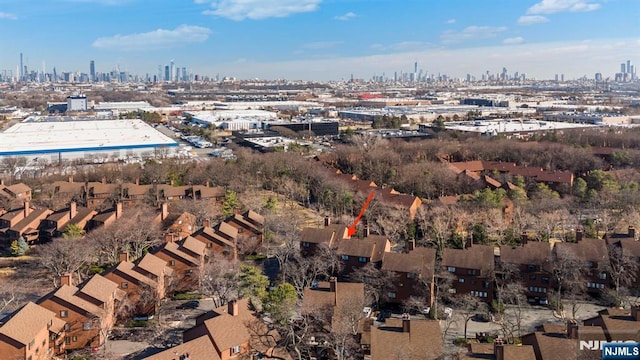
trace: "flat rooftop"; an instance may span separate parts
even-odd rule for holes
[[[24,155],[63,152],[100,151],[160,147],[177,147],[178,145],[175,141],[161,133],[141,120],[134,119],[132,120],[88,120],[66,121],[32,121],[19,123],[0,133],[0,156],[20,156]]]
[[[492,120],[470,121],[445,123],[446,129],[460,131],[484,133],[511,133],[537,131],[543,131],[580,128],[595,127],[593,125],[574,123],[548,121],[526,120],[507,119],[503,120]]]

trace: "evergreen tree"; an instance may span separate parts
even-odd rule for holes
[[[10,248],[12,256],[21,256],[26,254],[29,249],[29,247],[27,243],[23,237],[18,238],[20,239],[14,240],[11,244]]]
[[[233,190],[229,189],[226,190],[226,191],[224,200],[222,208],[222,212],[224,216],[224,217],[228,217],[232,215],[233,215],[235,208],[237,208],[239,204],[237,197],[237,195]]]

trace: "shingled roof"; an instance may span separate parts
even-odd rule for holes
[[[55,313],[33,302],[29,302],[10,315],[0,321],[0,334],[8,337],[25,346],[31,342],[42,329],[48,328],[53,332],[59,332],[64,326],[65,322],[57,318]],[[51,321],[51,326],[48,325]]]
[[[464,249],[457,249],[445,248],[443,252],[442,261],[442,265],[446,267],[450,266],[458,268],[481,270],[481,276],[485,276],[494,269],[494,250],[492,246],[484,245],[473,245]]]

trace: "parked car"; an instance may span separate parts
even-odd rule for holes
[[[138,315],[134,316],[133,320],[136,321],[148,321],[154,319],[154,315],[152,314],[150,315]]]
[[[199,306],[199,301],[195,300],[191,300],[191,301],[186,302],[177,306],[176,309],[197,309]]]

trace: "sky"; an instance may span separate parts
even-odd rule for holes
[[[242,79],[338,80],[353,77],[368,79],[375,75],[393,77],[394,72],[413,72],[415,61],[424,73],[463,78],[468,74],[479,78],[484,72],[499,73],[505,67],[509,73],[525,73],[528,78],[551,79],[557,74],[564,74],[566,80],[581,77],[593,78],[597,71],[611,78],[627,60],[640,65],[640,0],[0,0],[0,70],[18,71],[20,53],[24,53],[24,63],[30,69],[89,72],[89,62],[94,59],[98,73],[115,69],[141,75],[158,73],[158,67],[174,62],[177,67],[186,67],[190,73],[213,76],[232,76]]]

